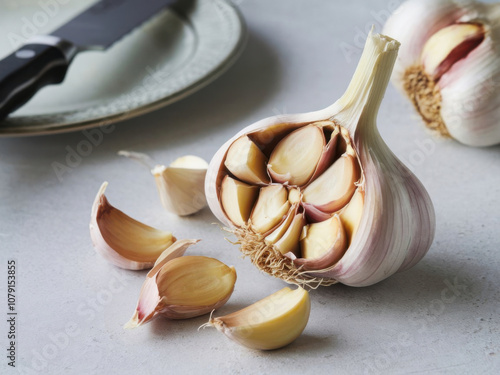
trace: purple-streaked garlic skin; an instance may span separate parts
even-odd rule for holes
[[[394,13],[395,17],[391,17],[384,27],[383,33],[398,40],[401,44],[394,70],[393,76],[399,76],[404,74],[407,67],[412,65],[418,60],[426,42],[431,36],[441,29],[455,23],[466,13],[466,9],[459,6],[455,0],[414,0],[404,2]],[[400,14],[405,14],[412,15],[412,17],[401,17]]]
[[[435,218],[433,206],[429,196],[422,184],[392,153],[382,139],[376,128],[375,118],[383,95],[372,92],[372,90],[384,92],[387,86],[399,45],[396,41],[386,37],[370,35],[362,59],[375,53],[381,54],[369,67],[372,71],[384,64],[385,70],[371,75],[363,87],[350,86],[349,90],[355,91],[362,104],[352,102],[346,95],[324,110],[302,114],[274,116],[257,122],[241,131],[223,145],[217,152],[210,163],[205,184],[207,200],[210,208],[216,217],[228,227],[235,228],[226,216],[220,202],[220,182],[226,173],[224,166],[224,160],[228,149],[235,140],[244,135],[255,138],[255,134],[263,133],[270,128],[282,129],[290,126],[290,130],[319,121],[330,120],[343,127],[348,131],[362,169],[361,173],[362,177],[358,185],[364,189],[364,205],[360,224],[344,256],[334,265],[326,269],[312,273],[312,277],[321,277],[334,280],[347,285],[360,287],[374,284],[397,272],[411,268],[427,253],[433,241],[435,228]],[[307,214],[320,221],[330,217],[324,217],[319,210],[306,210]],[[354,77],[362,75],[364,71],[359,66]],[[270,136],[269,143],[276,142]]]
[[[156,279],[162,267],[171,260],[183,256],[189,246],[196,244],[200,240],[178,240],[169,249],[160,256],[152,269],[148,273],[141,289],[135,313],[131,320],[125,327],[133,327],[141,325],[153,319],[165,309],[164,304],[158,290]]]
[[[485,29],[484,39],[470,51],[465,52],[463,58],[457,60],[435,83],[439,91],[440,103],[440,116],[450,136],[460,142],[469,146],[482,147],[500,144],[500,63],[500,3],[487,4],[471,0],[460,1],[454,0],[408,0],[395,11],[384,27],[383,33],[399,40],[402,45],[392,79],[393,84],[405,95],[409,95],[404,88],[406,72],[408,68],[419,65],[424,46],[431,36],[447,26],[463,23],[480,23]]]

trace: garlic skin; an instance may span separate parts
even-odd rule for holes
[[[90,226],[90,233],[93,245],[97,252],[103,256],[109,262],[121,268],[132,270],[139,270],[151,268],[157,259],[165,249],[169,248],[176,240],[172,233],[159,230],[146,225],[133,219],[121,211],[111,205],[104,194],[108,183],[104,182],[98,192],[92,207]]]
[[[204,208],[207,204],[204,191],[204,184],[208,163],[200,157],[189,155],[181,157],[172,162],[169,166],[159,165],[152,167],[154,162],[148,155],[140,153],[122,150],[118,154],[135,160],[148,167],[151,171],[154,177],[162,205],[168,211],[180,216],[186,216],[194,214]]]
[[[241,245],[240,249],[261,270],[291,283],[310,286],[329,285],[338,282],[352,286],[366,286],[374,284],[398,272],[411,268],[427,253],[433,241],[435,230],[435,218],[433,206],[429,196],[422,184],[392,153],[382,139],[376,127],[376,116],[389,81],[399,46],[398,42],[386,36],[370,33],[358,67],[346,92],[337,102],[323,110],[302,114],[274,116],[260,121],[244,129],[223,145],[215,155],[209,166],[205,185],[208,204],[215,216],[236,234]],[[246,225],[235,225],[226,215],[221,202],[221,181],[229,174],[224,164],[227,151],[236,140],[243,136],[248,136],[256,142],[264,152],[269,154],[275,146],[276,140],[296,129],[323,121],[330,121],[341,126],[343,138],[350,142],[361,168],[361,179],[356,183],[357,189],[348,205],[339,214],[340,218],[347,217],[346,232],[351,234],[348,249],[339,261],[326,268],[306,272],[295,263],[293,254],[282,254],[270,244],[266,244],[262,235],[251,230],[251,221]],[[361,214],[352,213],[357,207],[362,210]],[[320,217],[313,217],[317,220],[325,220]]]
[[[294,290],[287,287],[243,309],[225,316],[214,318],[200,328],[214,327],[232,340],[248,348],[260,350],[274,350],[288,345],[301,335],[308,322],[310,311],[310,302],[309,293],[300,287]]]
[[[180,216],[185,216],[193,214],[204,208],[207,204],[204,192],[204,184],[208,163],[201,158],[189,155],[177,159],[167,167],[163,166],[156,166],[152,171],[156,181],[162,204],[168,212],[172,212]]]
[[[160,315],[164,316],[170,319],[186,319],[206,314],[224,305],[232,294],[236,280],[236,272],[234,267],[229,267],[215,259],[202,256],[182,256],[189,246],[195,244],[198,240],[185,240],[174,243],[161,257],[147,276],[141,290],[136,309],[133,316],[123,328],[134,328],[150,321]]]
[[[393,84],[411,100],[427,126],[444,136],[449,136],[466,145],[478,147],[500,144],[500,3],[488,4],[477,2],[473,0],[408,0],[393,14],[384,27],[383,33],[399,40],[402,45],[392,79]],[[443,61],[447,70],[439,77],[431,77],[425,69],[426,55],[440,55],[449,48],[453,50]],[[484,30],[483,35],[477,38],[477,43],[461,34],[460,25],[480,25]],[[439,38],[438,43],[431,43],[434,36]],[[454,31],[453,26],[460,26]],[[449,30],[448,36],[444,31]]]

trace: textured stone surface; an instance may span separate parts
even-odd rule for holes
[[[338,98],[345,89],[359,57],[362,29],[374,23],[379,27],[390,2],[385,0],[341,2],[313,0],[238,0],[249,27],[248,47],[238,62],[217,81],[187,99],[156,112],[118,124],[97,147],[58,180],[51,163],[65,163],[68,147],[74,149],[86,138],[81,132],[34,138],[0,140],[0,273],[6,275],[7,259],[14,258],[18,261],[18,365],[25,368],[43,367],[42,374],[101,374],[216,373],[228,374],[265,373],[372,374],[393,373],[488,374],[500,372],[499,345],[500,209],[500,148],[471,149],[450,141],[434,140],[419,123],[410,104],[390,86],[378,120],[381,133],[396,155],[406,162],[427,187],[436,205],[437,231],[434,245],[420,264],[375,286],[359,289],[339,285],[312,292],[311,319],[303,335],[289,347],[273,352],[256,352],[235,345],[213,329],[196,330],[208,317],[175,322],[159,319],[139,329],[126,331],[121,328],[132,314],[145,272],[128,272],[115,269],[96,254],[91,245],[88,229],[91,204],[102,181],[110,181],[107,193],[110,202],[132,216],[151,225],[171,230],[180,238],[199,238],[204,240],[187,252],[215,257],[237,268],[238,279],[233,297],[219,314],[236,310],[283,287],[283,283],[258,272],[247,260],[241,258],[236,247],[227,242],[208,209],[190,218],[181,219],[162,211],[152,176],[139,165],[115,155],[121,148],[148,153],[165,164],[184,154],[195,154],[208,159],[228,137],[252,122],[277,113],[308,111],[323,108]],[[2,346],[7,346],[5,322],[1,332]],[[1,283],[0,294],[5,302],[5,283]],[[341,51],[348,44],[353,47],[347,55]],[[6,369],[5,355],[0,366]]]

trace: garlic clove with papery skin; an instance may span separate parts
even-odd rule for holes
[[[200,328],[213,327],[234,341],[248,348],[260,350],[274,350],[288,345],[301,335],[308,322],[310,311],[310,304],[309,293],[300,287],[294,290],[287,287],[243,309],[225,316],[214,318]]]
[[[186,240],[175,243],[167,256],[149,272],[142,287],[136,309],[130,321],[126,324],[124,328],[134,328],[146,323],[160,315],[164,316],[170,319],[186,319],[206,314],[225,304],[232,294],[236,280],[236,272],[234,267],[229,267],[216,259],[202,256],[188,256],[180,257],[187,247],[199,241],[193,240]]]
[[[193,214],[199,211],[206,206],[206,200],[203,188],[208,163],[201,158],[194,156],[185,156],[175,160],[168,167],[162,166],[156,166],[152,171],[156,181],[162,204],[169,211],[181,216],[185,216]]]
[[[176,240],[172,233],[163,231],[153,228],[135,220],[111,205],[104,194],[108,183],[104,182],[99,190],[94,202],[91,213],[90,230],[91,238],[96,251],[104,257],[109,262],[121,268],[133,270],[138,270],[151,268],[157,259],[165,249],[169,248]]]
[[[460,2],[452,0],[408,0],[391,16],[384,27],[384,33],[399,40],[402,46],[392,79],[393,84],[409,98],[427,127],[436,133],[446,137],[451,137],[464,144],[479,147],[500,144],[500,3],[487,4],[470,0]]]
[[[338,282],[352,286],[365,286],[374,284],[396,273],[414,266],[428,251],[434,238],[435,220],[433,205],[423,185],[394,155],[382,139],[376,127],[376,117],[391,75],[399,46],[397,41],[382,35],[370,34],[357,69],[345,94],[335,103],[323,110],[303,114],[274,116],[260,121],[242,130],[220,148],[210,163],[205,184],[208,204],[213,213],[237,237],[240,250],[260,270],[294,284],[311,286],[330,285]],[[224,163],[228,148],[244,136],[252,139],[273,165],[272,156],[278,146],[297,133],[302,134],[309,154],[315,156],[308,159],[304,175],[298,174],[290,160],[295,158],[296,142],[291,142],[289,156],[286,147],[279,148],[282,169],[273,172],[288,178],[275,181],[271,172],[272,184],[261,188],[250,220],[237,223],[226,214],[237,201],[226,198],[220,183],[230,174]],[[296,241],[299,246],[288,246],[295,251],[284,254],[277,245],[297,214],[304,214],[304,233]],[[323,241],[321,256],[308,258],[308,247],[316,241]],[[321,228],[329,220],[339,225],[332,229],[337,235],[333,236]],[[299,183],[304,181],[315,170],[305,185],[291,185],[290,180],[294,175],[300,177]],[[318,141],[314,128],[322,130],[326,145]],[[335,138],[335,147],[328,148],[327,139]]]
[[[181,157],[173,161],[169,166],[159,165],[152,167],[153,161],[148,155],[136,152],[126,151],[123,150],[118,152],[119,155],[138,161],[148,167],[155,178],[156,185],[160,196],[161,202],[165,209],[180,216],[185,216],[193,214],[204,208],[207,204],[204,192],[204,181],[208,165],[205,160],[197,156],[189,155]]]

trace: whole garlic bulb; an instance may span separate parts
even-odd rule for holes
[[[413,267],[427,252],[433,240],[435,229],[435,217],[432,203],[423,185],[392,153],[382,139],[376,127],[376,116],[389,81],[399,46],[398,42],[385,36],[370,34],[358,67],[346,92],[337,102],[323,110],[304,114],[276,116],[262,120],[244,129],[220,148],[209,165],[205,187],[209,206],[218,219],[230,227],[237,236],[243,253],[261,270],[291,283],[310,286],[329,285],[338,282],[353,286],[367,286],[378,282],[397,272]]]
[[[442,135],[451,137],[466,145],[475,146],[488,146],[500,143],[500,3],[492,4],[479,3],[473,0],[409,0],[401,5],[388,21],[384,28],[384,33],[399,40],[402,45],[392,80],[395,85],[408,96],[428,127]]]

